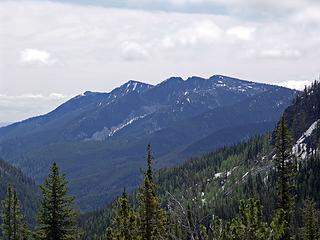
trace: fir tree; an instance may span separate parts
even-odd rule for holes
[[[295,188],[294,183],[296,168],[296,163],[294,158],[292,154],[292,138],[284,117],[282,117],[278,125],[276,132],[276,141],[275,145],[276,149],[276,154],[274,160],[274,162],[277,174],[277,184],[278,208],[283,209],[285,214],[286,227],[283,239],[290,239],[291,237],[292,214],[294,205],[294,192]]]
[[[240,208],[239,206],[240,213],[240,217],[236,218],[232,220],[230,228],[231,232],[231,239],[240,240],[261,240],[268,239],[268,229],[267,224],[262,221],[262,213],[261,206],[260,202],[254,199],[248,199],[250,200],[240,202]]]
[[[220,238],[216,239],[249,240],[280,240],[284,236],[285,224],[284,214],[284,210],[281,209],[277,210],[274,216],[270,225],[263,221],[262,214],[262,207],[259,201],[252,198],[245,201],[241,200],[239,209],[240,211],[240,216],[231,220],[230,227],[227,227],[224,231],[220,231]],[[223,226],[221,222],[218,225]],[[229,230],[230,234],[227,234]],[[224,233],[224,235],[221,234]]]
[[[72,207],[73,203],[73,198],[67,195],[68,188],[67,187],[67,182],[64,175],[60,175],[59,168],[55,162],[51,167],[51,171],[48,177],[46,178],[44,183],[41,187],[42,194],[41,205],[39,213],[40,235],[43,235],[46,240],[71,240],[77,238],[77,232],[75,220],[75,212]]]
[[[157,240],[166,239],[166,218],[164,210],[160,206],[160,201],[157,195],[156,190],[156,186],[153,180],[152,160],[153,160],[150,143],[147,150],[147,170],[145,173],[143,184],[139,191],[139,214],[140,234],[143,240]]]
[[[10,185],[9,184],[7,191],[7,195],[2,204],[3,208],[2,218],[3,220],[2,228],[4,237],[5,240],[19,240],[23,239],[24,235],[24,233],[26,230],[26,226],[23,220],[23,215],[21,211],[20,203],[18,199],[17,194],[14,188]]]
[[[302,239],[307,240],[319,240],[320,238],[320,232],[318,218],[317,213],[314,202],[310,200],[306,200],[305,202],[304,211],[304,232],[303,230],[304,238]]]
[[[119,197],[118,204],[118,211],[116,216],[113,222],[113,236],[118,240],[136,240],[140,239],[138,235],[138,225],[137,218],[136,214],[132,208],[129,204],[127,192],[126,194],[125,190],[120,198]]]
[[[114,240],[115,238],[114,237],[112,228],[108,227],[106,231],[106,232],[105,236],[106,234],[105,240]]]

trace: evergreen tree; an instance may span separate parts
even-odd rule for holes
[[[3,221],[2,228],[3,233],[4,237],[5,240],[19,240],[23,239],[24,235],[24,233],[27,229],[23,219],[23,215],[21,211],[20,203],[18,199],[17,194],[14,188],[10,185],[9,185],[7,190],[7,194],[2,204],[3,209],[2,216]]]
[[[314,202],[310,200],[306,200],[305,202],[304,211],[304,232],[303,230],[304,238],[302,239],[307,240],[320,240],[320,232],[318,218]]]
[[[118,211],[116,216],[113,222],[113,236],[118,240],[136,240],[140,239],[138,235],[138,226],[137,217],[135,212],[129,204],[127,192],[126,194],[125,190],[120,198],[119,197],[118,204]]]
[[[260,202],[254,199],[248,199],[250,200],[240,202],[240,208],[239,206],[240,213],[240,217],[236,218],[232,220],[230,228],[231,232],[231,239],[238,240],[263,240],[268,239],[268,228],[266,223],[262,221],[262,213],[261,206]]]
[[[225,240],[229,239],[229,225],[224,223],[221,219],[215,216],[214,217],[212,223],[211,231],[212,233],[212,239],[217,240]]]
[[[274,158],[274,162],[277,174],[277,184],[278,208],[283,209],[285,214],[286,227],[283,239],[290,239],[291,237],[292,216],[294,204],[294,192],[295,188],[294,183],[296,168],[296,163],[292,153],[292,138],[284,117],[282,117],[278,125],[276,132],[276,141],[275,145],[276,149],[276,154]]]
[[[143,240],[157,240],[166,239],[166,218],[164,210],[160,206],[160,201],[157,195],[156,190],[156,186],[153,180],[152,160],[153,160],[150,143],[147,149],[147,171],[146,171],[142,187],[140,188],[138,197],[139,199],[139,215],[140,233]]]
[[[277,240],[281,239],[284,235],[285,229],[286,228],[285,213],[283,209],[277,209],[270,225],[270,235],[269,239],[273,240]]]
[[[76,214],[72,207],[74,199],[67,195],[68,188],[67,187],[67,182],[64,175],[60,174],[59,168],[55,162],[51,167],[51,171],[49,175],[45,180],[44,184],[41,186],[42,196],[40,209],[39,214],[40,231],[40,235],[43,235],[46,240],[71,240],[77,238],[77,231],[76,227],[75,218]]]
[[[106,234],[105,240],[114,240],[114,237],[112,228],[109,227],[108,229],[107,227]]]
[[[277,210],[274,216],[270,225],[263,221],[262,216],[262,208],[260,202],[252,198],[245,201],[241,200],[239,209],[240,211],[240,216],[231,220],[230,228],[229,226],[230,235],[228,237],[228,229],[221,231],[219,235],[222,236],[221,232],[222,234],[224,231],[224,236],[216,239],[249,240],[280,240],[284,235],[285,226],[284,211],[281,209]],[[220,227],[223,224],[220,222]]]
[[[209,240],[209,238],[206,227],[204,225],[200,225],[200,239],[203,240]]]

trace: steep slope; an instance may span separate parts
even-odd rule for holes
[[[39,194],[38,189],[33,180],[24,175],[19,169],[10,165],[4,161],[0,159],[0,202],[5,198],[8,184],[10,184],[14,186],[17,192],[20,201],[21,201],[24,214],[28,223],[32,226],[35,224],[36,212],[38,204]]]
[[[145,146],[150,142],[154,144],[158,161],[157,168],[176,164],[188,157],[216,149],[222,145],[228,145],[250,137],[270,130],[284,110],[291,102],[296,92],[285,88],[246,81],[219,75],[207,79],[192,77],[185,80],[175,77],[154,86],[135,81],[130,81],[108,93],[87,92],[70,100],[48,114],[23,121],[0,129],[0,156],[22,168],[24,172],[35,177],[38,182],[42,181],[52,161],[56,160],[66,173],[71,185],[71,191],[77,198],[79,206],[84,210],[92,209],[110,202],[121,190],[125,185],[130,192],[136,187],[140,180],[140,169],[144,163],[143,159]],[[216,140],[222,135],[226,138],[221,142]],[[198,148],[198,144],[206,144],[202,148]]]

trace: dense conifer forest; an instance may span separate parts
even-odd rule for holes
[[[124,188],[123,194],[105,209],[79,216],[73,204],[74,200],[68,193],[68,183],[56,163],[52,164],[49,175],[40,187],[40,201],[38,210],[37,225],[34,226],[26,221],[29,213],[23,207],[26,203],[22,193],[17,191],[19,182],[7,181],[7,191],[1,207],[2,231],[2,238],[7,240],[34,239],[62,240],[67,239],[130,240],[159,240],[163,239],[200,240],[260,240],[288,240],[293,239],[320,240],[319,210],[320,206],[320,155],[319,151],[320,137],[320,83],[316,82],[293,101],[293,105],[287,109],[272,133],[263,136],[259,136],[230,147],[225,147],[213,152],[187,161],[180,166],[154,171],[154,154],[149,144],[146,153],[146,167],[141,185],[134,193],[127,193]]]

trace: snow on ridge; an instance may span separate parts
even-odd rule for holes
[[[316,129],[318,123],[320,123],[320,119],[319,119],[313,123],[305,133],[304,135],[307,137],[311,136],[312,132]]]
[[[126,127],[134,122],[147,116],[147,114],[144,114],[144,115],[136,117],[133,118],[123,123],[122,123],[116,127],[110,127],[112,128],[105,127],[101,130],[94,133],[93,134],[91,138],[88,138],[84,140],[87,141],[91,141],[89,140],[98,141],[103,141],[112,136],[117,132]]]
[[[134,86],[132,90],[135,91],[135,90],[137,86],[137,82],[134,82]]]
[[[133,118],[126,122],[115,128],[113,127],[110,132],[109,135],[109,137],[113,136],[114,134],[127,126],[133,123],[133,122],[143,118],[147,116],[147,114],[144,114],[144,115],[136,117]]]
[[[312,132],[316,129],[318,122],[320,125],[320,118],[310,125],[310,126],[302,135],[297,141],[295,145],[293,146],[292,150],[294,155],[301,158],[301,159],[305,159],[307,155],[307,146],[305,142],[304,144],[305,139],[311,136]]]
[[[320,123],[320,119],[317,120],[312,124],[311,125],[306,132],[304,132],[297,142],[297,144],[303,143],[302,142],[306,139],[304,138],[310,137],[312,133],[316,128],[317,124]]]

